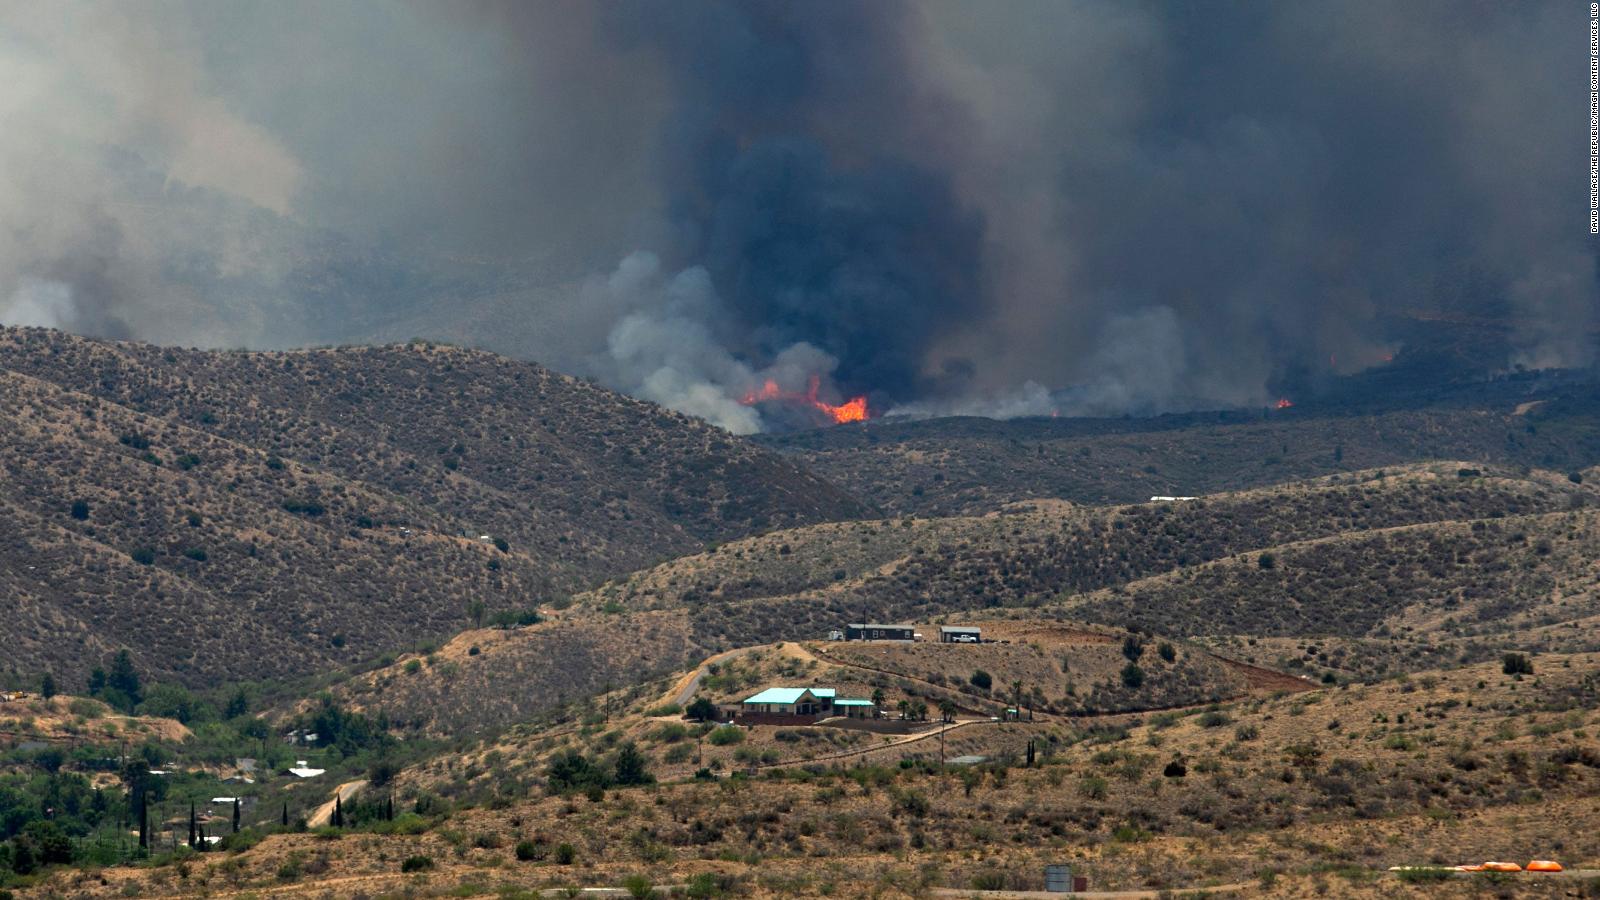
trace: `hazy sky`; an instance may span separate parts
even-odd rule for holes
[[[868,392],[876,409],[1111,412],[1259,402],[1290,372],[1355,372],[1403,349],[1389,316],[1411,311],[1507,322],[1512,339],[1494,366],[1592,363],[1600,301],[1586,216],[1587,8],[1584,3],[1420,2],[750,2],[316,2],[0,0],[0,322],[52,325],[91,334],[210,346],[276,346],[440,336],[537,359],[748,432],[765,423],[737,400],[768,377],[795,391],[817,374],[828,397]]]

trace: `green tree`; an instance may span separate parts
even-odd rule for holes
[[[1170,642],[1162,642],[1158,647],[1158,654],[1161,659],[1169,663],[1174,662],[1176,658],[1176,649]]]
[[[654,782],[654,777],[648,770],[648,760],[632,741],[624,743],[619,749],[614,760],[615,784],[627,786],[650,784]]]
[[[71,517],[76,520],[83,521],[89,519],[89,506],[86,500],[76,500],[71,504],[70,513]]]
[[[151,687],[140,706],[141,714],[151,716],[175,719],[187,725],[197,717],[198,701],[188,690],[180,685],[162,683]]]
[[[688,718],[699,721],[710,721],[718,718],[718,710],[715,704],[706,697],[696,697],[685,710],[685,714]]]
[[[1511,675],[1534,675],[1534,669],[1530,659],[1525,654],[1509,652],[1502,656],[1502,666],[1504,674]]]
[[[131,705],[135,705],[143,699],[140,677],[135,668],[128,650],[124,649],[118,651],[114,658],[105,682],[106,686],[122,693]]]
[[[487,611],[486,605],[484,601],[478,599],[474,599],[467,604],[467,612],[468,616],[473,622],[475,627],[481,628]]]
[[[1136,663],[1129,661],[1120,672],[1122,682],[1127,688],[1136,690],[1142,686],[1145,680],[1145,673]]]
[[[1141,658],[1144,651],[1144,646],[1141,640],[1135,635],[1129,634],[1125,639],[1122,646],[1122,654],[1131,662],[1136,662]]]
[[[981,669],[973,672],[970,678],[970,683],[975,686],[984,691],[989,691],[992,687],[992,676],[987,672]]]
[[[603,788],[608,786],[609,779],[604,771],[581,753],[573,750],[567,750],[553,758],[546,770],[546,781],[549,792],[559,794],[588,789],[594,787]]]
[[[232,696],[225,707],[225,718],[233,719],[247,714],[249,710],[249,702],[247,694],[241,686]]]
[[[57,693],[57,684],[52,674],[47,672],[42,675],[40,682],[40,692],[41,696],[47,699],[53,698]]]
[[[20,835],[11,841],[11,868],[16,874],[25,876],[34,873],[40,864],[37,851],[33,841],[26,835]]]

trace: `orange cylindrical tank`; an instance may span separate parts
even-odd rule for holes
[[[1517,863],[1493,861],[1489,861],[1482,864],[1485,871],[1509,873],[1522,871],[1522,867]]]
[[[1533,860],[1525,867],[1528,872],[1559,872],[1563,871],[1562,865],[1558,862],[1550,860]]]

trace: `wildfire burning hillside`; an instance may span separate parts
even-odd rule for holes
[[[803,393],[784,390],[773,380],[767,379],[760,388],[749,390],[739,401],[747,406],[767,402],[778,402],[809,406],[821,413],[836,424],[863,421],[870,418],[866,396],[858,396],[838,405],[833,405],[819,399],[820,378],[814,375],[809,378],[808,389]]]

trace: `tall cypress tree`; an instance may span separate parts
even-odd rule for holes
[[[332,825],[337,828],[344,828],[344,823],[342,811],[342,805],[339,792],[336,789],[335,806],[332,816]]]
[[[287,804],[285,800],[282,807],[281,824],[283,828],[287,829],[289,825],[289,819],[287,811]]]
[[[137,796],[137,812],[139,823],[139,847],[148,851],[148,835],[149,831],[148,810],[148,798],[142,789]]]
[[[232,820],[232,829],[233,833],[238,833],[240,827],[241,815],[241,806],[240,799],[235,797],[233,801]]]
[[[188,845],[192,848],[197,847],[197,826],[196,809],[192,800],[188,826]]]

